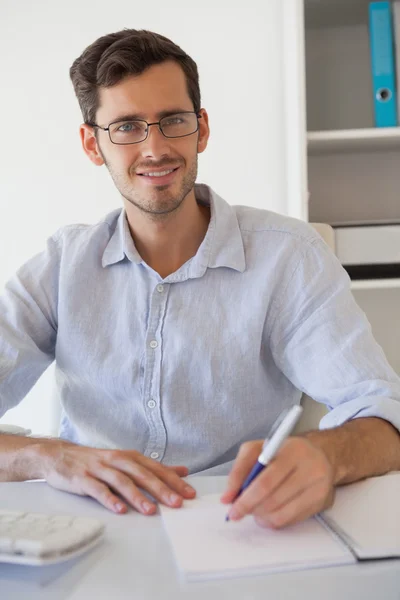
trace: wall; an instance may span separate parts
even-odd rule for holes
[[[170,37],[195,59],[199,67],[203,104],[209,114],[212,133],[208,150],[200,157],[199,181],[207,182],[232,204],[247,204],[286,213],[285,151],[282,133],[284,102],[281,0],[214,1],[208,0],[193,5],[184,0],[171,0],[167,3],[155,0],[147,7],[141,2],[115,0],[111,3],[101,0],[70,0],[66,3],[55,0],[2,0],[0,7],[1,107],[0,180],[0,286],[28,258],[43,248],[46,238],[62,225],[77,222],[93,223],[121,203],[105,168],[98,168],[91,164],[81,150],[78,132],[81,117],[68,74],[70,65],[86,46],[101,35],[127,27],[151,29]],[[50,368],[19,407],[12,410],[0,421],[28,426],[38,433],[49,433],[52,429],[51,393],[52,373]]]

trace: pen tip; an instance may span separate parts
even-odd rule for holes
[[[226,515],[225,520],[227,523],[229,520],[229,515]]]

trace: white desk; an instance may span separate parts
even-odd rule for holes
[[[89,498],[82,498],[54,490],[45,483],[36,482],[32,483],[0,483],[0,508],[54,513],[61,512],[98,517],[107,523],[106,542],[84,557],[64,564],[42,568],[0,564],[0,598],[6,600],[115,600],[170,600],[222,600],[227,597],[231,600],[347,600],[400,600],[400,560],[377,561],[343,567],[249,577],[206,583],[182,583],[178,576],[168,540],[163,529],[160,515],[145,517],[133,511],[125,515],[113,515]],[[223,489],[225,477],[198,477],[191,479],[199,493],[218,492]]]

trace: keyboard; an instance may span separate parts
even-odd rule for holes
[[[104,529],[103,523],[97,519],[64,515],[53,515],[47,514],[4,510],[0,509],[0,563],[11,563],[37,566],[61,562],[80,555],[96,546],[103,539]]]

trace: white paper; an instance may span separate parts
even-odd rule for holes
[[[400,474],[390,474],[385,476],[372,478],[346,486],[337,489],[335,501],[332,508],[324,512],[323,518],[332,526],[347,540],[359,558],[380,558],[400,556]]]
[[[315,519],[311,519],[297,525],[278,530],[263,528],[256,524],[253,517],[249,516],[238,522],[224,521],[229,506],[220,503],[220,495],[212,494],[185,503],[182,508],[176,509],[160,506],[165,527],[170,540],[179,569],[186,579],[192,579],[240,576],[266,572],[303,569],[324,566],[354,563],[356,560],[350,551],[326,528]]]

